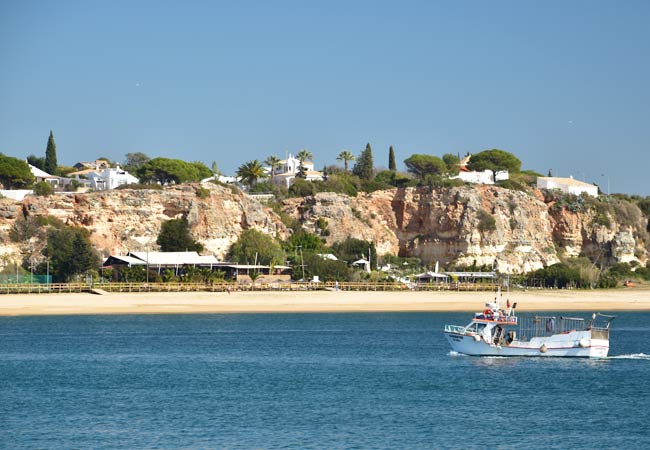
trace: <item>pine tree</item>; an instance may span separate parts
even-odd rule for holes
[[[48,141],[45,156],[45,172],[50,174],[55,175],[57,170],[57,166],[56,145],[54,139],[52,130],[51,129]]]
[[[396,164],[394,151],[393,146],[390,146],[389,149],[389,162],[388,164],[389,170],[394,171],[392,172],[396,171]]]
[[[362,152],[353,168],[353,174],[356,175],[365,181],[371,181],[374,176],[374,166],[372,152],[370,144],[368,143],[364,151]]]

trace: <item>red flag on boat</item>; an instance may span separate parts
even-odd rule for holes
[[[507,307],[509,310],[510,306],[510,302],[508,298],[507,300]]]

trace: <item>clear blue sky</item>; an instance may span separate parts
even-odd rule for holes
[[[335,156],[344,148],[358,155],[370,141],[376,165],[387,166],[388,145],[395,147],[398,164],[413,153],[461,153],[498,148],[517,154],[526,169],[583,179],[615,192],[650,195],[650,89],[650,1],[323,1],[57,1],[1,0],[0,5],[0,152],[13,156],[44,155],[49,129],[54,131],[60,165],[104,156],[120,162],[129,151],[210,163],[215,160],[223,172],[232,174],[241,163],[306,148],[313,152],[317,168],[336,163]]]

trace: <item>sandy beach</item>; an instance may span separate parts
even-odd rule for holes
[[[36,294],[0,295],[0,316],[87,314],[143,314],[188,313],[319,312],[480,311],[485,303],[494,299],[494,293],[484,292],[368,292],[346,291],[267,291],[259,292],[210,293],[206,292],[162,293],[109,293],[104,295],[84,294]],[[504,306],[507,299],[518,304],[517,310],[521,312],[536,311],[597,311],[650,310],[650,289],[618,289],[612,290],[565,291],[561,290],[534,290],[505,293],[500,297]]]

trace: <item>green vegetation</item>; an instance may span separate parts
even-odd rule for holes
[[[27,162],[31,165],[41,170],[45,171],[45,158],[43,157],[38,157],[32,154],[27,157]]]
[[[48,140],[45,154],[44,169],[48,174],[57,174],[57,164],[56,145],[54,139],[52,129],[50,132]]]
[[[496,221],[493,216],[484,210],[479,210],[477,215],[479,220],[478,227],[477,227],[480,232],[487,232],[496,230]]]
[[[145,154],[141,152],[136,152],[132,153],[127,153],[125,156],[125,161],[122,167],[127,171],[131,173],[137,173],[138,169],[142,167],[145,164],[150,161],[150,158]]]
[[[521,168],[521,161],[511,153],[497,149],[487,150],[472,155],[468,164],[468,170],[479,171],[488,170],[492,171],[493,179],[496,183],[496,176],[497,172],[506,170],[510,173],[518,173]]]
[[[447,166],[441,158],[435,156],[423,154],[415,154],[404,160],[404,164],[406,165],[408,172],[416,176],[420,181],[424,181],[427,175],[442,175],[447,170]]]
[[[256,184],[258,180],[265,178],[267,176],[261,163],[257,160],[253,160],[248,162],[241,165],[237,170],[236,175],[242,182],[250,187]]]
[[[50,183],[43,181],[42,181],[35,184],[33,190],[35,195],[40,196],[48,196],[54,193],[54,189],[52,185]]]
[[[2,185],[4,189],[20,189],[30,187],[34,181],[34,178],[27,163],[17,158],[6,156],[0,152],[0,185]]]
[[[49,271],[54,282],[69,282],[90,271],[95,271],[100,264],[100,259],[89,239],[90,231],[81,227],[70,227],[58,222],[50,222],[51,226],[47,232],[47,244],[42,253],[49,261]],[[44,262],[38,268],[39,273],[45,273]]]
[[[266,265],[280,265],[285,262],[286,256],[279,243],[271,237],[254,229],[249,229],[242,232],[238,240],[231,247],[228,257],[231,261],[244,264],[252,264],[256,263]]]
[[[363,181],[371,181],[374,177],[374,167],[372,150],[369,142],[357,160],[355,165],[352,170],[352,173],[357,176]]]
[[[343,161],[344,165],[344,171],[347,172],[348,170],[348,164],[350,161],[354,161],[356,159],[354,155],[349,151],[348,150],[344,150],[339,153],[340,154],[336,157],[337,161]]]
[[[276,171],[281,160],[275,155],[269,155],[264,162],[266,164],[271,167],[271,177],[275,176]]]
[[[196,181],[209,177],[213,174],[205,165],[199,162],[195,162],[189,163],[182,160],[158,157],[150,160],[142,164],[136,171],[137,176],[139,177],[141,182],[148,183],[158,183],[162,185],[175,184]]]
[[[351,263],[362,258],[366,259],[370,256],[372,262],[376,262],[376,249],[374,243],[354,238],[349,237],[343,241],[338,242],[332,245],[332,251],[342,260]],[[376,269],[376,263],[372,266]]]
[[[388,167],[390,171],[395,172],[396,170],[396,163],[394,150],[392,144],[389,148],[389,158]]]
[[[188,220],[185,217],[177,219],[172,219],[167,221],[162,224],[160,232],[156,242],[164,252],[193,251],[202,252],[203,246],[192,238],[190,234]]]

